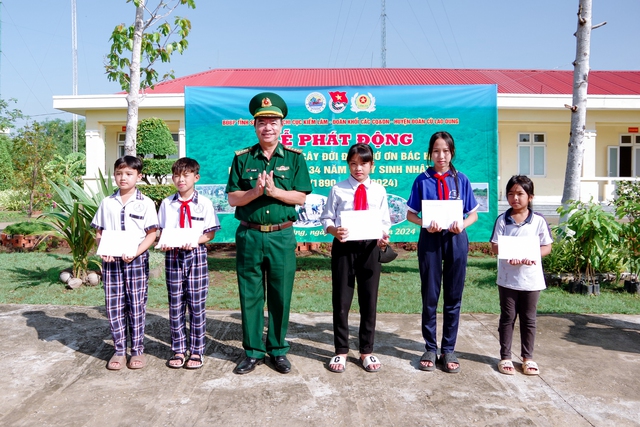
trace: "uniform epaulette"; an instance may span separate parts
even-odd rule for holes
[[[250,152],[251,148],[252,147],[248,147],[243,149],[235,151],[235,155],[238,156]]]
[[[298,154],[302,154],[303,150],[301,149],[285,146],[283,146],[284,149]]]

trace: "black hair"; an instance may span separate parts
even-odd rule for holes
[[[431,137],[429,141],[428,151],[427,156],[428,160],[432,161],[432,153],[436,140],[443,139],[447,145],[451,154],[451,160],[449,164],[450,173],[455,179],[457,197],[460,198],[459,188],[458,180],[457,171],[454,166],[452,161],[455,156],[455,143],[453,138],[451,134],[445,131],[439,131],[434,133]]]
[[[506,194],[508,195],[509,191],[516,185],[520,185],[521,187],[529,197],[528,209],[532,209],[531,197],[535,196],[534,195],[534,185],[531,179],[524,175],[513,175],[509,180],[506,185]]]
[[[366,144],[357,143],[357,144],[352,145],[349,149],[347,156],[347,162],[350,162],[354,156],[358,156],[363,163],[373,162],[374,158],[373,150],[370,145]]]
[[[114,171],[123,168],[128,167],[135,170],[139,173],[142,173],[143,164],[141,159],[137,157],[133,156],[126,155],[119,158],[115,161],[114,166]]]
[[[181,175],[184,173],[192,172],[196,175],[199,174],[200,166],[198,162],[194,159],[186,157],[183,157],[174,162],[172,166],[172,173],[175,175]]]

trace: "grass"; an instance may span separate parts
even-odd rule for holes
[[[19,222],[26,221],[30,220],[24,212],[16,211],[10,211],[0,210],[0,222]],[[35,217],[30,219],[35,220]]]
[[[104,295],[101,287],[83,287],[69,291],[58,279],[59,271],[70,266],[71,260],[69,255],[51,253],[0,253],[0,304],[40,304],[98,306],[104,305]],[[552,287],[542,292],[538,310],[540,314],[565,313],[604,314],[612,313],[640,314],[640,295],[625,294],[620,284],[604,284],[598,297],[571,294],[557,287]],[[415,252],[403,252],[394,262],[383,265],[378,304],[378,312],[416,314],[421,312],[420,283],[417,261]],[[330,259],[322,255],[299,256],[291,310],[297,312],[331,312],[331,282]],[[462,307],[464,313],[499,313],[498,292],[495,284],[496,264],[494,257],[482,256],[470,256]],[[234,254],[220,252],[209,258],[211,282],[207,305],[208,309],[227,310],[239,310]],[[150,279],[148,307],[152,308],[167,309],[167,300],[164,276]],[[156,270],[163,265],[162,253],[152,253],[151,269]],[[352,311],[358,311],[357,301],[354,297]]]

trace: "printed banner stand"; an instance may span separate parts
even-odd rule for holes
[[[497,215],[497,179],[498,175],[497,132],[497,85],[458,85],[454,86],[390,86],[257,88],[217,87],[185,87],[186,155],[199,161],[201,178],[197,190],[212,200],[223,227],[216,234],[214,242],[234,242],[238,222],[234,217],[234,209],[229,206],[225,192],[230,167],[235,151],[257,144],[252,118],[248,111],[248,102],[256,94],[263,91],[277,92],[287,103],[290,112],[285,120],[281,137],[282,144],[303,150],[314,189],[303,206],[298,207],[299,220],[294,224],[298,242],[329,242],[333,238],[324,234],[319,219],[330,187],[349,176],[346,154],[350,145],[357,143],[371,144],[376,160],[370,177],[386,187],[392,223],[390,239],[394,242],[416,242],[421,228],[406,221],[406,202],[414,179],[428,167],[427,151],[430,136],[437,131],[447,131],[455,138],[456,152],[453,161],[455,168],[469,177],[479,204],[479,221],[468,229],[470,241],[488,241]]]

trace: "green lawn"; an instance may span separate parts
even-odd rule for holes
[[[45,304],[98,306],[105,305],[102,287],[84,287],[69,291],[58,279],[59,271],[71,265],[70,255],[50,253],[5,253],[0,253],[0,304]],[[555,286],[542,292],[538,309],[539,313],[579,313],[602,314],[609,313],[640,314],[640,296],[624,293],[620,284],[603,284],[599,297],[571,294]],[[392,313],[421,313],[419,272],[415,252],[401,253],[397,260],[383,266],[379,297],[378,311]],[[292,310],[296,312],[331,312],[331,282],[330,259],[321,255],[299,256],[292,305]],[[496,271],[496,260],[487,256],[471,256],[469,263],[462,310],[468,313],[499,313],[498,294],[495,283]],[[208,309],[239,310],[235,268],[235,260],[231,254],[208,258],[212,279],[207,305]],[[152,308],[167,308],[165,280],[161,275],[150,280],[148,306]],[[152,256],[152,270],[161,268],[163,264],[163,255],[155,252]],[[354,299],[353,310],[357,310],[357,303]]]
[[[25,213],[24,212],[14,211],[8,211],[0,210],[0,222],[15,222],[28,221],[29,219]]]

